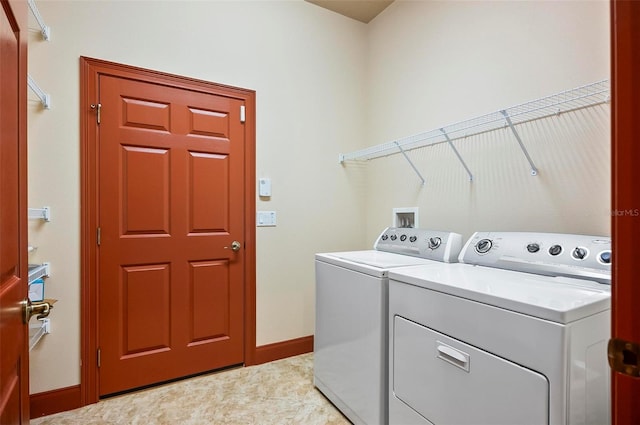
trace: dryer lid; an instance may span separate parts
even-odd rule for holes
[[[531,316],[564,324],[610,309],[610,286],[592,281],[562,277],[553,277],[464,264],[444,264],[434,263],[425,267],[413,267],[389,271],[389,279],[410,284]]]

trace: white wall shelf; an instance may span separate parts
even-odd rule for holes
[[[33,349],[44,335],[50,333],[50,320],[47,318],[43,318],[29,324],[29,352]]]
[[[28,264],[28,282],[31,283],[36,280],[42,278],[50,276],[50,263],[46,262],[40,264]]]
[[[28,208],[28,218],[34,220],[41,219],[47,222],[51,221],[51,212],[50,207],[46,206],[45,207],[39,208]]]
[[[424,185],[424,179],[405,152],[412,150],[442,143],[448,143],[468,173],[470,181],[474,180],[473,175],[451,141],[499,129],[510,128],[529,163],[531,175],[537,175],[538,171],[515,127],[520,124],[609,102],[610,98],[609,79],[603,80],[503,109],[495,112],[441,127],[432,130],[345,154],[339,154],[339,162],[344,163],[348,161],[364,161],[400,153],[405,157]]]

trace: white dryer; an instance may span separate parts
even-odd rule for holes
[[[388,424],[388,354],[388,271],[400,268],[442,262],[455,262],[462,245],[462,236],[456,233],[406,228],[386,228],[376,241],[372,250],[315,254],[316,283],[316,324],[314,340],[314,385],[354,424]]]
[[[389,423],[394,424],[553,425],[609,424],[609,370],[607,362],[607,345],[610,329],[611,241],[603,237],[540,233],[480,232],[473,235],[460,253],[460,263],[445,267],[435,264],[389,271],[389,348]]]

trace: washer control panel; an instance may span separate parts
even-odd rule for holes
[[[593,280],[607,284],[611,284],[611,241],[609,237],[569,234],[518,232],[476,232],[466,243],[459,256],[459,261],[470,264],[552,276],[561,276]]]
[[[457,262],[460,251],[462,247],[462,236],[456,233],[444,231],[410,228],[405,228],[389,227],[384,230],[377,239],[374,245],[374,249],[389,252],[407,255],[444,262]]]

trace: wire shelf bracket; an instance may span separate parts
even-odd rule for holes
[[[51,109],[51,99],[50,95],[44,92],[30,75],[27,75],[27,80],[29,88],[38,96],[42,104],[45,109]]]
[[[453,144],[450,138],[443,127],[440,130],[445,138],[449,145],[452,149],[467,172],[469,176],[469,181],[472,182],[473,180],[473,176],[470,170]]]
[[[473,176],[452,143],[454,140],[509,127],[516,138],[531,167],[531,175],[536,176],[539,172],[526,149],[522,140],[515,127],[520,124],[590,107],[610,102],[609,79],[599,81],[581,86],[517,105],[491,113],[455,123],[428,131],[345,154],[339,154],[339,162],[343,164],[348,161],[366,161],[395,154],[401,153],[407,157],[407,152],[416,149],[443,143],[447,143],[451,146],[473,181]],[[412,167],[417,171],[414,165],[410,162]]]
[[[519,144],[520,147],[529,163],[531,167],[531,175],[534,176],[538,175],[538,170],[531,158],[519,135],[514,126],[506,110],[502,110],[501,112],[505,118],[507,124],[510,128]]]
[[[51,36],[51,28],[45,24],[44,20],[41,15],[36,5],[34,0],[28,0],[28,5],[36,20],[41,29],[41,33],[44,40],[49,41]]]
[[[403,149],[400,145],[400,144],[396,142],[397,147],[404,157],[409,163],[422,182],[421,185],[425,185],[425,180],[417,168]]]

